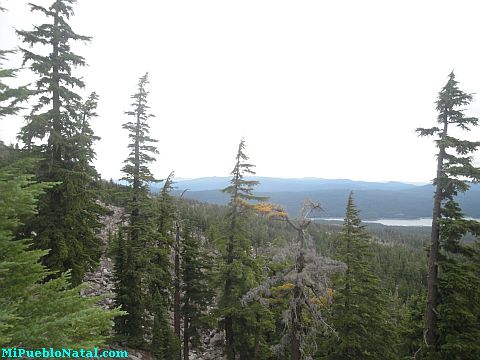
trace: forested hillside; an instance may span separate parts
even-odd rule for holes
[[[362,209],[362,214],[365,220],[373,220],[382,218],[411,219],[425,217],[431,217],[431,205],[434,188],[430,185],[414,185],[394,182],[388,183],[361,182],[346,180],[302,179],[289,179],[259,178],[259,181],[265,181],[259,188],[258,194],[270,198],[272,202],[282,204],[291,215],[297,214],[304,199],[321,199],[323,211],[321,217],[341,218],[344,214],[344,200],[350,192],[354,190],[358,205]],[[221,178],[208,178],[179,181],[173,194],[179,194],[186,189],[190,190],[184,195],[190,199],[217,204],[228,204],[228,197],[220,191],[228,180]],[[467,193],[459,195],[458,199],[466,216],[480,219],[480,188],[478,184],[471,184],[471,187]],[[157,191],[157,187],[152,184],[152,190]]]
[[[149,73],[140,71],[135,88],[129,89],[131,96],[117,101],[124,113],[117,125],[129,139],[118,146],[128,150],[120,168],[122,179],[103,180],[94,164],[96,143],[103,141],[93,131],[92,122],[103,120],[96,110],[102,99],[96,92],[86,93],[84,79],[76,74],[88,61],[73,51],[79,42],[87,44],[93,39],[72,29],[76,0],[54,0],[47,6],[28,4],[36,17],[29,29],[16,29],[20,46],[15,50],[0,50],[0,122],[23,116],[16,144],[0,144],[0,344],[1,350],[55,348],[128,350],[130,359],[189,360],[219,359],[234,360],[333,360],[480,359],[480,223],[467,217],[479,217],[480,170],[472,158],[480,142],[462,138],[464,131],[478,127],[478,118],[465,114],[474,97],[462,91],[452,71],[437,96],[437,126],[415,129],[420,138],[434,136],[436,172],[432,185],[417,186],[398,182],[378,183],[317,179],[279,179],[256,176],[255,155],[241,136],[225,172],[231,171],[229,177],[176,182],[173,170],[165,179],[156,179],[154,167],[162,167],[158,148],[168,133],[152,133],[152,123],[156,120]],[[421,216],[432,217],[432,228],[366,226],[361,220],[382,217],[413,218]],[[4,65],[16,50],[24,62],[12,70]],[[319,217],[342,217],[342,223],[330,224],[313,221]],[[20,72],[31,80],[26,86],[17,85]]]

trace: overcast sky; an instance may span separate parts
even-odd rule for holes
[[[319,1],[244,0],[240,1],[78,0],[71,26],[79,33],[94,37],[89,45],[77,44],[74,49],[87,60],[89,66],[75,72],[86,81],[85,93],[96,91],[100,97],[98,117],[92,125],[97,135],[102,138],[96,146],[97,156],[96,167],[104,178],[119,178],[123,159],[127,156],[127,135],[120,125],[129,119],[123,112],[129,109],[130,97],[135,91],[138,78],[146,72],[150,73],[150,106],[155,117],[151,122],[151,136],[157,139],[160,154],[151,169],[160,178],[175,170],[177,177],[226,176],[231,171],[238,142],[243,135],[247,143],[247,152],[259,176],[342,178],[358,180],[427,182],[435,176],[435,149],[430,139],[416,138],[414,128],[434,126],[436,120],[435,99],[453,68],[462,90],[479,94],[467,110],[470,115],[480,116],[480,1]],[[3,0],[2,5],[10,10],[0,15],[0,49],[15,48],[19,43],[13,28],[28,30],[45,20],[39,14],[31,15],[24,0]],[[6,143],[14,140],[23,119],[0,119],[0,136]],[[34,81],[26,70],[19,78],[23,81]],[[11,58],[9,66],[20,66],[20,57]],[[480,130],[474,130],[469,137],[480,139]],[[48,4],[52,1],[32,1],[39,4]]]

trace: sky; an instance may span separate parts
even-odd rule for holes
[[[149,103],[155,118],[151,119],[151,136],[157,139],[160,153],[150,169],[160,179],[172,171],[180,178],[228,175],[234,166],[236,149],[241,138],[246,138],[247,152],[259,176],[341,178],[370,181],[429,182],[435,175],[435,148],[431,138],[417,138],[414,128],[434,126],[436,121],[435,100],[452,69],[463,91],[478,94],[475,101],[466,108],[469,115],[480,116],[480,70],[479,23],[480,1],[388,1],[354,0],[324,1],[244,0],[240,1],[214,0],[165,1],[161,0],[78,0],[71,23],[75,32],[94,37],[89,44],[74,44],[72,48],[86,59],[88,67],[74,70],[86,82],[85,95],[95,90],[99,95],[98,117],[91,123],[95,133],[102,138],[95,146],[97,157],[95,164],[103,178],[119,178],[123,160],[127,157],[128,136],[121,125],[128,120],[127,112],[139,77],[149,71]],[[11,49],[21,45],[13,29],[29,30],[45,21],[39,13],[31,14],[24,0],[2,0],[2,5],[10,11],[0,14],[0,49]],[[7,143],[12,142],[23,123],[23,118],[0,119],[0,138]],[[25,69],[16,81],[23,83],[34,82],[36,78]],[[21,56],[17,54],[5,65],[21,67]],[[480,129],[468,133],[468,139],[480,139]],[[31,0],[37,4],[49,5],[51,1]],[[475,164],[480,166],[480,155],[475,155]]]

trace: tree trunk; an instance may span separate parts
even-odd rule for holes
[[[260,357],[260,315],[258,314],[256,314],[256,324],[254,342],[254,360],[260,360],[259,355]]]
[[[431,245],[429,254],[428,265],[427,292],[427,303],[425,316],[426,326],[426,334],[425,338],[428,345],[437,348],[437,322],[436,307],[438,303],[438,264],[440,247],[439,242],[439,221],[441,214],[441,208],[443,180],[443,164],[445,153],[445,148],[444,141],[447,135],[447,128],[448,124],[446,115],[445,114],[444,127],[441,140],[439,144],[439,153],[437,161],[436,188],[434,200],[432,220]]]
[[[244,329],[241,331],[239,343],[240,342],[239,360],[252,360],[251,355],[249,347],[248,340],[247,333],[243,333],[243,331],[246,331],[246,321],[243,317],[239,319],[239,321],[240,329]]]
[[[189,322],[187,316],[185,316],[184,320],[184,324],[183,343],[183,358],[184,360],[188,360],[189,358],[189,337],[188,332]]]

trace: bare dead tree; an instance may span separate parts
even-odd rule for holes
[[[329,300],[331,293],[328,286],[328,275],[334,272],[345,270],[345,264],[319,255],[313,249],[311,238],[307,230],[311,223],[310,214],[321,209],[320,205],[309,200],[306,200],[297,219],[291,219],[282,211],[277,208],[272,209],[280,214],[278,219],[284,221],[297,232],[296,239],[285,248],[274,248],[266,250],[273,253],[273,260],[290,260],[293,265],[283,273],[268,279],[263,284],[249,291],[242,299],[243,305],[256,300],[267,305],[265,299],[271,296],[271,289],[278,284],[293,284],[288,295],[288,308],[283,315],[283,320],[285,327],[285,331],[280,343],[275,346],[273,350],[277,353],[282,353],[290,347],[290,360],[308,359],[309,353],[316,351],[315,338],[320,328],[324,331],[333,330],[322,317],[322,309]],[[309,315],[313,323],[307,327],[303,320],[303,314]]]

